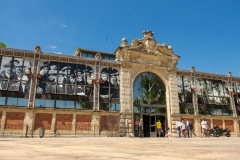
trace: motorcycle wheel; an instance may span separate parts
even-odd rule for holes
[[[217,134],[216,133],[216,137],[219,137],[221,135]]]
[[[226,133],[226,136],[229,137],[232,135],[230,133]]]

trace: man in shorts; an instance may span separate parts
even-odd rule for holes
[[[206,135],[208,132],[208,125],[206,120],[205,119],[204,117],[201,123],[202,129],[202,139],[205,133]]]

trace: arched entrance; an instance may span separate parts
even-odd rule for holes
[[[166,91],[165,86],[163,82],[158,76],[153,73],[148,72],[144,72],[144,73],[139,74],[136,78],[134,82],[133,89],[133,102],[134,110],[133,108],[134,114],[134,118],[135,126],[134,124],[135,137],[139,136],[139,131],[137,123],[140,119],[141,118],[143,119],[144,127],[144,128],[143,132],[145,137],[158,137],[157,132],[156,123],[159,119],[160,120],[164,134],[161,136],[164,136],[167,126],[167,120],[166,99],[166,94],[165,96]]]

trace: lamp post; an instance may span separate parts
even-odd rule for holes
[[[198,109],[197,98],[196,93],[195,78],[195,68],[193,65],[190,70],[191,76],[191,85],[192,83],[191,88],[193,92],[192,93],[192,97],[193,103],[194,113],[195,115],[198,114]]]
[[[107,77],[102,77],[101,79],[99,78],[95,78],[98,77],[98,74],[94,75],[92,75],[91,78],[92,82],[94,85],[94,109],[95,111],[99,109],[99,85],[105,83],[105,82],[107,79]]]
[[[232,75],[231,71],[227,73],[229,74],[227,75],[228,79],[228,89],[230,97],[230,103],[232,108],[233,114],[234,118],[235,117],[237,116],[235,104],[234,99],[234,94],[235,94],[232,87]]]

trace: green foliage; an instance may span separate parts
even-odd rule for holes
[[[166,103],[165,90],[165,86],[161,79],[155,75],[151,76],[144,75],[142,78],[141,83],[140,81],[143,94],[143,103],[148,104],[148,103],[153,104],[160,104],[165,105]]]
[[[92,103],[88,102],[76,102],[80,104],[80,109],[87,110],[92,110],[93,108]]]
[[[0,42],[0,48],[7,48],[7,46],[5,42]]]
[[[109,111],[109,107],[108,103],[100,103],[99,108],[101,110]]]

